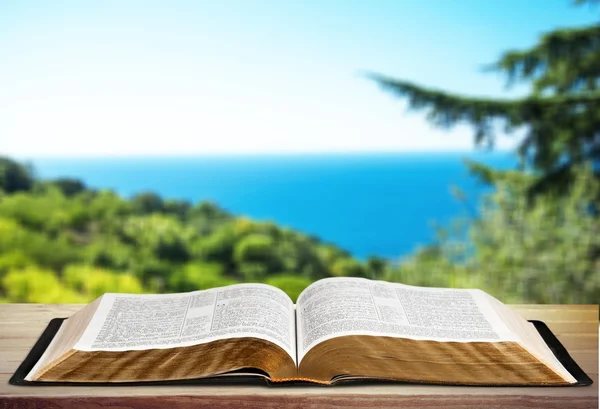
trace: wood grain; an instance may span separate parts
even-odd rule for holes
[[[334,408],[389,408],[396,407],[425,409],[443,406],[447,409],[488,408],[494,409],[505,408],[562,408],[585,409],[598,408],[598,305],[517,305],[512,307],[526,318],[545,321],[578,363],[595,382],[591,387],[560,387],[502,388],[383,384],[329,387],[267,387],[243,385],[231,386],[205,386],[67,387],[18,387],[7,384],[8,380],[52,317],[68,317],[83,306],[76,305],[5,304],[0,306],[0,409],[49,408],[123,409],[130,408],[215,408],[219,407],[238,408],[315,408],[319,407]]]

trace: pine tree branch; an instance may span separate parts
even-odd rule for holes
[[[557,30],[544,35],[536,46],[525,50],[517,51],[509,51],[502,56],[499,61],[491,65],[487,69],[503,71],[508,75],[508,86],[512,85],[519,81],[534,79],[534,88],[538,93],[548,89],[559,93],[584,89],[590,90],[597,88],[600,75],[600,24],[581,28]]]
[[[460,123],[467,123],[475,129],[475,144],[493,146],[497,125],[504,125],[505,132],[509,134],[518,129],[526,132],[517,150],[523,167],[535,171],[537,180],[532,187],[531,192],[553,190],[558,191],[568,186],[573,166],[588,158],[600,164],[600,153],[596,149],[600,133],[600,23],[588,27],[558,30],[545,34],[535,46],[525,50],[507,52],[491,68],[507,72],[509,85],[521,80],[528,80],[532,86],[532,94],[519,99],[501,99],[466,96],[426,87],[404,80],[399,80],[375,73],[365,75],[380,85],[383,89],[407,100],[409,109],[425,112],[429,121],[439,127],[450,128]],[[491,182],[499,176],[482,168],[470,167],[484,181]],[[599,2],[599,0],[576,0],[578,4]]]
[[[514,108],[514,101],[467,97],[456,95],[442,91],[423,87],[410,82],[390,78],[379,74],[369,73],[367,77],[377,82],[383,89],[401,97],[405,97],[408,101],[409,108],[413,110],[427,110],[427,119],[437,126],[444,128],[450,128],[459,123],[466,122],[474,126],[476,134],[475,138],[477,145],[485,142],[489,145],[493,145],[493,137],[490,123],[495,119],[505,119],[512,116],[511,112]]]
[[[574,160],[580,157],[586,146],[595,143],[600,125],[600,91],[554,95],[550,97],[544,97],[533,95],[518,99],[493,99],[462,96],[438,90],[422,87],[407,81],[398,80],[376,74],[368,74],[369,78],[375,81],[386,90],[398,96],[406,98],[410,109],[426,111],[428,120],[439,127],[450,128],[460,123],[466,123],[472,126],[475,132],[475,144],[493,146],[495,125],[504,125],[507,133],[519,129],[524,129],[526,133],[517,151],[523,160],[539,170],[551,171],[567,160]]]
[[[559,194],[563,194],[563,191],[568,189],[575,177],[575,168],[586,161],[597,162],[600,157],[600,146],[597,146],[578,158],[570,160],[558,166],[554,169],[537,178],[537,180],[530,185],[527,191],[528,200],[531,200],[540,193],[547,192],[554,190]],[[600,178],[600,173],[596,172],[596,177]]]
[[[600,92],[596,91],[548,97],[530,96],[519,99],[494,99],[462,96],[439,90],[423,87],[407,81],[399,80],[370,72],[367,77],[375,81],[384,89],[396,95],[407,98],[411,110],[428,110],[428,119],[436,125],[446,128],[451,127],[461,122],[466,122],[473,125],[478,129],[488,127],[492,120],[504,120],[511,126],[519,126],[539,118],[541,113],[547,109],[564,109],[593,104],[600,106]]]

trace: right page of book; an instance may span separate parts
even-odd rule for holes
[[[313,347],[319,343],[332,338],[349,335],[366,335],[400,337],[421,340],[471,342],[476,341],[496,342],[503,341],[518,341],[517,336],[509,330],[489,303],[487,295],[479,290],[418,287],[359,278],[327,278],[314,283],[302,292],[298,299],[296,307],[297,314],[298,362]]]

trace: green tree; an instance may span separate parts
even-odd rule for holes
[[[333,264],[331,268],[332,275],[340,277],[368,277],[369,273],[365,267],[361,263],[354,259],[350,258],[341,258],[336,260]]]
[[[69,204],[58,190],[51,190],[38,195],[32,195],[25,192],[21,192],[4,197],[0,203],[0,214],[17,221],[22,225],[33,230],[48,232],[56,232],[65,228],[69,223]]]
[[[6,294],[8,299],[12,302],[56,303],[78,303],[90,301],[85,297],[80,295],[62,285],[58,278],[52,271],[35,267],[28,267],[24,269],[12,270],[2,279],[2,285]]]
[[[142,293],[143,289],[141,284],[137,278],[130,274],[119,273],[100,268],[82,265],[71,265],[66,267],[62,275],[62,279],[66,287],[81,293],[90,300],[98,297],[107,292],[138,293]]]
[[[522,181],[499,182],[495,193],[490,195],[481,208],[482,217],[474,222],[470,231],[471,241],[475,251],[468,264],[472,274],[481,276],[482,287],[505,293],[512,293],[518,300],[528,302],[560,303],[595,302],[600,298],[600,258],[597,253],[600,248],[600,219],[590,213],[591,206],[600,206],[600,183],[589,167],[576,173],[566,195],[557,198],[550,193],[538,194],[534,204],[528,204],[524,194],[528,184],[525,176]]]
[[[223,266],[217,263],[208,263],[197,262],[185,264],[182,268],[178,268],[169,278],[169,290],[181,292],[200,290],[229,285],[233,284],[237,281],[223,276],[224,269]]]
[[[421,86],[405,80],[401,80],[378,74],[369,75],[385,89],[408,100],[409,107],[416,110],[426,110],[428,119],[437,126],[448,128],[460,123],[470,124],[475,128],[475,143],[493,146],[498,125],[503,124],[506,131],[524,130],[525,134],[517,150],[523,166],[535,171],[537,176],[531,183],[528,192],[533,194],[550,190],[564,192],[583,162],[600,160],[600,93],[598,89],[600,74],[600,24],[584,27],[556,30],[543,35],[537,44],[528,49],[508,52],[488,68],[506,73],[509,86],[518,83],[529,82],[532,90],[528,96],[517,99],[496,99],[465,96]]]
[[[233,216],[229,213],[218,207],[215,203],[207,201],[199,203],[188,210],[187,214],[186,223],[187,225],[195,228],[199,234],[203,236],[210,234],[227,223],[233,221]]]
[[[129,270],[134,259],[135,248],[134,247],[121,242],[116,238],[112,236],[107,236],[103,235],[92,241],[83,251],[85,263],[98,267],[115,270]]]
[[[162,212],[164,208],[164,202],[162,198],[157,194],[153,192],[142,192],[137,194],[132,197],[131,202],[132,209],[134,213],[143,215],[148,214]]]
[[[163,207],[165,213],[173,215],[180,219],[182,221],[186,221],[188,213],[192,207],[190,203],[186,201],[172,200],[166,200]]]
[[[243,274],[250,279],[259,279],[274,269],[278,268],[280,264],[275,251],[275,242],[270,236],[263,234],[251,234],[244,237],[236,243],[233,256],[236,263]]]
[[[11,159],[6,157],[0,157],[0,192],[3,191],[6,193],[12,193],[20,191],[29,191],[33,186],[34,181],[31,169],[30,168]]]
[[[387,267],[387,263],[386,260],[380,257],[372,256],[367,259],[366,268],[370,277],[375,278],[379,278],[383,276]]]
[[[385,276],[386,280],[415,285],[449,287],[480,288],[500,297],[506,302],[565,303],[594,303],[600,296],[600,263],[597,257],[591,256],[600,246],[600,219],[590,214],[590,204],[597,200],[600,184],[589,168],[584,172],[579,172],[573,182],[568,195],[557,198],[551,193],[538,194],[534,204],[529,203],[525,195],[531,177],[517,172],[498,182],[495,191],[486,195],[480,209],[481,217],[475,220],[459,221],[452,226],[441,229],[437,242],[416,252],[397,268],[389,269]],[[467,234],[462,234],[465,225]]]
[[[266,279],[266,284],[274,286],[279,288],[288,294],[295,303],[300,294],[307,286],[311,284],[311,280],[303,277],[299,277],[295,275],[289,274],[282,274],[276,275],[270,277]]]
[[[484,270],[474,273],[464,265],[458,264],[452,261],[443,247],[447,243],[443,242],[441,245],[431,245],[418,249],[415,253],[403,260],[400,266],[387,269],[383,277],[385,281],[396,282],[411,285],[430,287],[457,288],[483,288],[481,280],[481,276],[488,273]],[[509,298],[514,292],[510,289],[501,293],[501,290],[506,290],[506,288],[491,287],[487,286],[486,288],[491,294],[502,295],[503,301],[510,301],[515,300]]]
[[[0,256],[7,256],[11,254],[15,257],[29,259],[31,263],[51,269],[55,271],[59,271],[67,264],[77,261],[80,255],[76,248],[73,245],[63,234],[55,238],[50,238],[45,234],[29,230],[15,221],[8,219],[0,218]]]
[[[227,224],[213,231],[209,235],[196,239],[194,242],[192,251],[194,257],[205,260],[218,262],[222,264],[231,264],[233,259],[233,254],[234,248],[237,238],[233,226]]]
[[[45,184],[58,188],[64,196],[70,197],[87,190],[86,185],[80,180],[72,178],[58,178],[45,182]]]
[[[144,286],[146,286],[156,292],[170,291],[168,279],[176,269],[179,264],[160,259],[148,254],[143,248],[142,250],[133,256],[129,263],[128,270],[141,280]]]
[[[193,230],[183,225],[180,221],[173,217],[156,213],[146,216],[133,216],[125,219],[120,232],[122,238],[124,242],[134,245],[139,245],[149,250],[151,254],[161,259],[176,262],[184,262],[189,259],[191,251],[189,247],[190,241],[194,238],[195,234]]]
[[[164,292],[196,290],[232,284],[239,280],[269,282],[282,288],[294,298],[312,280],[335,274],[373,276],[383,268],[377,259],[370,260],[367,266],[355,260],[346,252],[333,245],[322,243],[316,238],[267,222],[257,222],[244,217],[235,217],[212,202],[204,202],[193,205],[185,201],[163,200],[160,196],[146,192],[127,200],[110,190],[92,190],[76,179],[63,178],[52,180],[32,180],[33,189],[3,192],[0,201],[0,300],[32,302],[85,302],[106,292]]]
[[[120,226],[123,217],[132,214],[132,206],[130,202],[123,200],[116,192],[109,190],[101,190],[91,195],[87,195],[86,205],[91,218],[98,222],[103,232],[114,233]]]
[[[35,262],[29,257],[21,250],[17,249],[12,251],[6,252],[0,252],[0,278],[6,273],[11,270],[15,270],[22,269],[26,267],[35,265]]]
[[[543,35],[537,44],[528,49],[508,52],[488,68],[505,73],[509,84],[530,83],[530,95],[515,99],[482,98],[459,95],[378,74],[368,75],[385,89],[407,100],[410,109],[426,111],[429,121],[445,129],[464,122],[474,127],[476,144],[492,147],[500,124],[508,134],[521,131],[523,138],[516,151],[521,163],[520,170],[504,172],[493,170],[479,163],[467,162],[469,169],[484,182],[494,185],[495,190],[482,204],[479,217],[469,222],[466,241],[449,234],[435,245],[422,250],[388,273],[388,278],[420,284],[461,286],[480,285],[506,299],[537,302],[566,302],[595,300],[599,296],[597,283],[600,279],[600,249],[598,223],[600,207],[600,93],[598,89],[600,76],[600,25],[556,30]]]

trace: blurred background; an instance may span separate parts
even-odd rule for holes
[[[30,1],[4,0],[0,5],[0,296],[1,302],[86,303],[106,292],[149,293],[183,292],[243,282],[263,282],[278,286],[294,298],[312,281],[330,276],[357,276],[415,285],[482,289],[505,302],[564,303],[596,303],[600,298],[600,7],[596,1],[542,0],[481,1],[477,0],[279,1]]]

